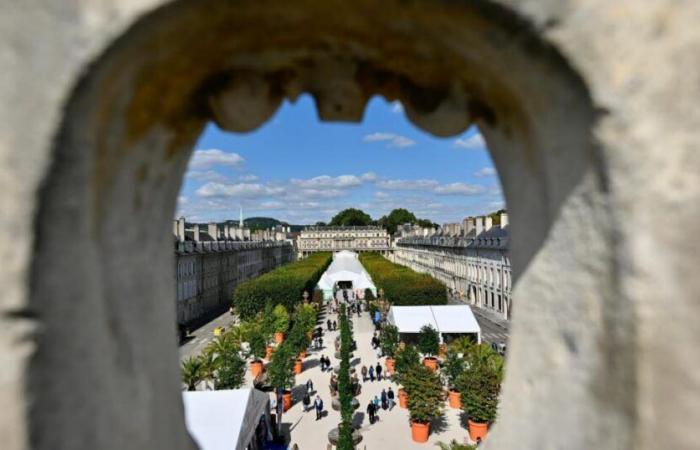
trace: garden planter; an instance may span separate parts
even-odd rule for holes
[[[336,446],[338,442],[339,436],[339,429],[334,427],[328,434],[328,439],[332,446]],[[352,433],[352,440],[354,445],[359,444],[362,440],[362,436],[359,430],[355,429]]]
[[[485,438],[488,432],[488,423],[474,422],[470,419],[468,419],[468,429],[470,437],[472,441],[476,442],[478,437],[482,440]]]
[[[425,367],[429,368],[430,370],[435,371],[437,370],[437,359],[433,357],[428,357],[423,359],[423,363]]]
[[[430,427],[430,423],[411,422],[411,427],[412,437],[413,441],[421,443],[427,442],[429,435]]]
[[[399,389],[398,394],[399,402],[399,406],[402,408],[407,408],[407,405],[408,395],[404,389]]]
[[[385,366],[386,364],[386,370],[390,373],[388,374],[393,374],[394,372],[394,360],[392,357],[388,357],[387,356]]]
[[[275,332],[274,337],[275,342],[278,344],[280,344],[284,342],[285,334],[282,332]]]
[[[292,406],[292,393],[289,391],[285,391],[283,394],[283,408],[284,412],[288,411]]]
[[[263,365],[262,361],[252,361],[250,364],[251,371],[253,379],[254,378],[256,378],[263,370]]]
[[[297,375],[301,374],[303,370],[303,363],[301,359],[297,359],[295,362],[294,367],[294,373]]]
[[[450,390],[448,400],[449,398],[449,406],[454,409],[460,409],[461,407],[461,395],[460,391]]]
[[[272,356],[274,350],[272,346],[267,346],[266,350],[265,359],[270,360]]]

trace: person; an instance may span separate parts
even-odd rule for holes
[[[395,404],[395,396],[394,392],[391,387],[388,388],[387,397],[389,405],[389,410],[392,410]]]
[[[362,379],[363,382],[366,382],[367,378],[367,368],[364,364],[361,369]]]
[[[327,327],[328,331],[332,331],[331,324],[332,326],[331,321],[329,318],[327,321]]]
[[[303,409],[305,413],[306,412],[311,408],[309,408],[311,403],[310,397],[308,389],[307,390],[304,394],[302,401],[303,405]]]
[[[376,374],[377,380],[380,381],[382,380],[381,376],[382,370],[382,368],[379,362],[378,362],[376,366],[375,372]]]
[[[372,347],[374,349],[376,349],[379,345],[379,340],[376,335],[377,334],[374,334],[371,341]]]
[[[386,410],[388,407],[388,400],[387,393],[385,389],[382,389],[381,396],[380,401],[381,399],[381,406],[383,410]]]
[[[374,366],[372,366],[370,365],[368,372],[371,383],[372,382],[374,381]]]
[[[321,396],[317,395],[314,404],[316,411],[316,420],[319,420],[322,416],[323,406],[323,402],[320,397]]]
[[[373,401],[375,413],[375,420],[378,420],[379,418],[378,414],[380,406],[380,401],[377,395],[376,397],[376,394],[373,400]]]
[[[378,359],[382,357],[383,355],[383,353],[381,347],[377,347],[376,352],[376,356]]]
[[[312,379],[308,379],[306,383],[306,391],[310,393],[314,391],[314,386],[312,381],[310,380]]]
[[[318,339],[318,345],[319,343],[318,348],[319,350],[323,348],[323,339],[324,338],[320,337]]]
[[[375,412],[374,405],[372,401],[370,401],[367,406],[366,410],[369,417],[369,423],[372,424],[374,423],[375,419],[374,420]]]
[[[337,323],[334,319],[332,323],[333,329],[334,331],[337,330]]]

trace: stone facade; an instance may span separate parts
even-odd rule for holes
[[[355,252],[375,251],[384,254],[390,249],[390,237],[385,228],[373,226],[357,226],[339,227],[328,226],[324,227],[308,227],[301,231],[297,239],[297,246],[300,257],[304,257],[311,253],[323,251],[335,251],[347,250]]]
[[[466,229],[462,229],[460,223],[450,227],[443,226],[439,232],[426,235],[418,229],[418,235],[400,237],[396,240],[391,258],[395,262],[409,267],[419,272],[428,273],[443,282],[454,295],[467,300],[472,304],[494,310],[508,320],[510,316],[512,300],[512,287],[511,266],[509,253],[507,215],[502,213],[500,225],[492,225],[490,218],[484,217],[470,218]]]

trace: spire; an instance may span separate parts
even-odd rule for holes
[[[242,205],[240,207],[239,225],[239,227],[242,229],[244,226],[243,216],[243,212]]]

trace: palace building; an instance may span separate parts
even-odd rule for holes
[[[314,226],[303,229],[297,239],[297,247],[300,259],[311,253],[325,251],[335,252],[345,250],[356,252],[372,251],[381,253],[386,255],[390,248],[390,237],[385,228],[375,226]]]

